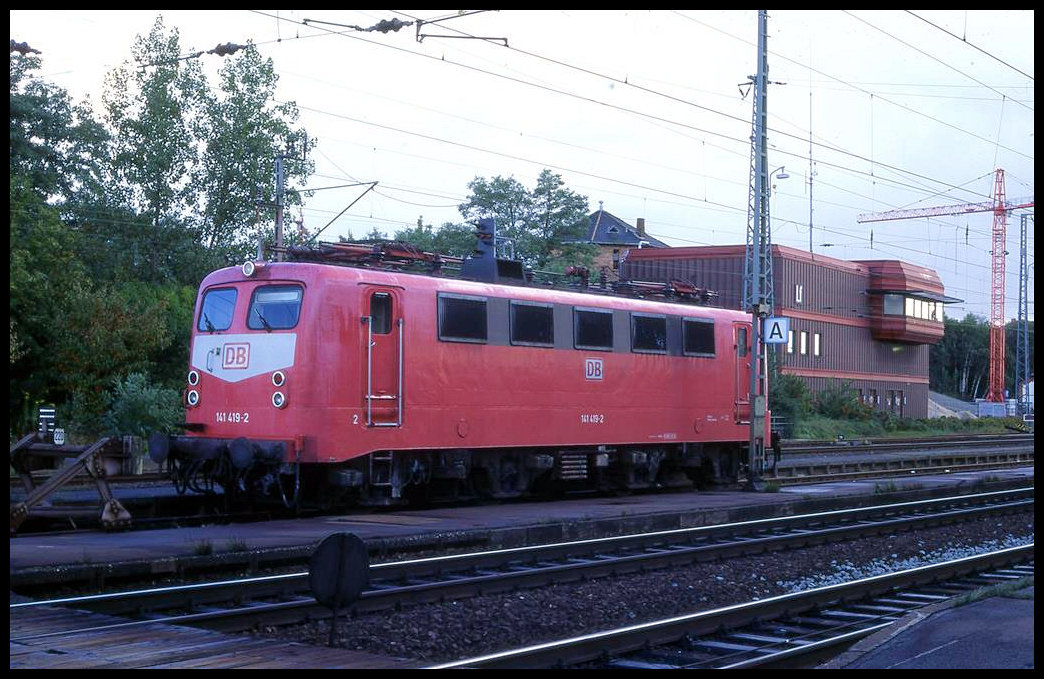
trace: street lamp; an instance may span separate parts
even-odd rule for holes
[[[774,301],[771,242],[771,218],[770,214],[771,186],[773,178],[785,179],[789,177],[783,165],[764,176],[764,182],[756,181],[754,190],[761,195],[755,202],[762,208],[760,214],[755,211],[755,221],[761,224],[760,232],[756,225],[752,231],[753,237],[748,247],[749,257],[748,275],[751,293],[748,301],[751,307],[752,321],[750,391],[750,435],[748,453],[748,490],[759,490],[761,486],[761,474],[764,463],[765,435],[768,394],[767,374],[775,372],[775,351],[770,354],[762,336],[761,325],[771,314]]]
[[[769,173],[768,188],[767,186],[769,200],[768,203],[769,208],[768,229],[768,241],[767,250],[771,259],[771,213],[772,193],[774,188],[773,179],[785,180],[791,176],[786,172],[785,166],[781,166]],[[777,362],[778,364],[777,351],[774,349],[770,354],[767,346],[765,346],[765,364],[771,378],[775,379],[777,375]],[[770,294],[768,298],[770,309],[774,304],[774,295]]]

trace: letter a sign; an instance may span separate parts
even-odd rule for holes
[[[764,322],[763,342],[767,344],[784,343],[788,342],[789,324],[789,318],[779,317],[769,317]]]

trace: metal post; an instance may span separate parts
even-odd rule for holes
[[[373,340],[373,315],[362,317],[367,325],[367,385],[366,390],[367,412],[367,426],[374,426],[372,411],[373,394],[372,383],[372,350],[374,345]]]
[[[403,389],[403,363],[404,357],[403,353],[404,347],[404,319],[399,318],[397,322],[398,328],[398,382],[397,403],[398,407],[397,416],[397,426],[401,426],[403,419],[404,394]]]
[[[284,197],[283,156],[279,155],[276,159],[276,213],[275,232],[276,248],[282,248],[283,244],[283,225]],[[277,250],[277,261],[283,261],[283,256],[281,250]]]

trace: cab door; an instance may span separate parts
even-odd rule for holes
[[[750,344],[750,325],[745,323],[733,323],[733,331],[735,364],[734,369],[734,418],[737,423],[749,423],[751,415],[750,385],[752,358]]]
[[[363,400],[362,404],[366,425],[372,427],[397,427],[402,425],[404,404],[403,393],[403,353],[404,325],[398,293],[395,289],[378,286],[364,286],[361,315],[363,382]]]

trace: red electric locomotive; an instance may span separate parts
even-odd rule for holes
[[[706,482],[727,484],[737,480],[750,432],[750,317],[740,312],[682,302],[698,290],[657,284],[666,301],[606,294],[598,288],[571,290],[527,284],[520,263],[494,257],[491,225],[483,224],[477,253],[462,261],[461,278],[409,273],[368,265],[381,254],[358,261],[356,246],[331,244],[297,251],[299,257],[354,258],[363,267],[311,262],[254,262],[213,272],[202,281],[197,299],[186,393],[186,436],[152,435],[149,451],[155,461],[167,460],[179,489],[208,490],[219,484],[227,493],[282,497],[283,502],[395,504],[415,497],[469,495],[512,497],[552,488],[646,488]],[[440,258],[425,256],[437,268]]]

